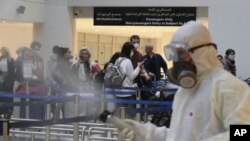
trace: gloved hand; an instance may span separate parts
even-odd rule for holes
[[[16,81],[14,81],[13,92],[15,93],[18,88],[21,84],[20,82]]]
[[[126,128],[121,131],[120,130],[119,136],[119,140],[122,141],[127,138],[131,140],[132,141],[144,141],[146,136],[146,129],[143,124],[140,123],[136,121],[128,119],[124,120],[124,121],[130,128],[131,129]]]

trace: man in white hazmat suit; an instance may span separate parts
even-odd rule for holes
[[[169,129],[162,127],[157,127],[150,123],[142,124],[132,120],[124,120],[128,125],[132,126],[134,130],[132,131],[125,129],[120,133],[136,141],[229,141],[229,128],[231,124],[250,124],[250,90],[248,85],[224,70],[217,58],[216,44],[212,43],[210,35],[206,27],[197,22],[191,21],[181,27],[175,32],[169,45],[164,48],[167,59],[173,60],[173,69],[168,70],[171,81],[181,86],[176,93],[173,105],[173,111],[171,124]],[[185,58],[189,53],[195,67],[191,67],[185,70],[192,70],[195,75],[179,71],[183,68],[178,67],[178,61],[185,59],[190,61],[190,59]],[[168,49],[172,50],[172,54],[166,51]],[[188,51],[183,53],[179,49]]]

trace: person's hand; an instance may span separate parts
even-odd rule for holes
[[[138,62],[138,68],[139,66],[142,70],[143,68],[143,63],[145,62],[141,61],[143,62]]]
[[[22,84],[21,82],[15,81],[14,80],[13,93],[15,93]]]
[[[155,77],[155,74],[150,72],[149,73],[148,75],[151,77]]]
[[[145,127],[140,123],[136,121],[128,119],[124,120],[124,121],[130,128],[131,129],[126,128],[119,132],[119,138],[123,139],[127,138],[131,140],[132,141],[141,141],[145,140],[146,134],[147,134],[146,131]]]
[[[141,72],[141,76],[145,78],[147,80],[151,79],[150,78],[150,77],[146,71],[145,72],[145,68],[143,72],[143,69]]]
[[[120,132],[118,131],[119,132],[118,139],[120,141],[125,141],[126,139],[130,139],[132,141],[134,140],[134,135],[135,137],[134,131],[129,130],[129,129],[126,128],[124,129]]]

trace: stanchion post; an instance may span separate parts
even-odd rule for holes
[[[121,119],[125,119],[126,117],[126,107],[120,107],[120,117]]]
[[[47,110],[47,113],[46,114],[47,120],[51,119],[51,104],[47,104],[47,108],[46,106]],[[50,141],[50,126],[47,126],[46,129],[46,141]],[[51,88],[50,86],[48,92],[47,96],[51,96]]]
[[[101,106],[100,110],[101,109],[100,111],[104,111],[105,109],[105,101],[106,97],[105,94],[101,94],[101,100],[102,98]],[[102,85],[102,91],[106,90],[104,89],[104,85]]]
[[[9,141],[9,133],[8,135],[9,131],[8,126],[9,120],[10,119],[8,119],[3,116],[2,118],[1,116],[2,125],[3,123],[2,129],[3,127],[2,131],[3,129],[3,141]]]
[[[141,94],[140,90],[137,90],[136,100],[139,101],[141,100]],[[136,113],[136,119],[139,123],[141,119],[141,114],[140,113]],[[141,105],[140,104],[136,104],[136,109],[140,109],[141,107]]]
[[[149,120],[148,119],[147,116],[148,118],[148,113],[146,111],[144,114],[144,121],[145,123]],[[145,103],[144,108],[148,108],[148,105],[146,104]]]
[[[80,116],[80,96],[78,95],[73,96],[75,97],[75,117],[76,117]],[[74,141],[79,141],[79,122],[75,122],[77,123],[74,123]]]
[[[29,83],[27,79],[26,81],[26,96],[30,95],[29,94]],[[29,107],[30,106],[26,105],[26,118],[29,119]],[[30,99],[26,98],[26,102],[29,102],[29,100]]]

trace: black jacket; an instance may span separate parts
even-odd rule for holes
[[[14,81],[14,69],[15,69],[14,65],[14,61],[11,57],[11,59],[8,59],[7,63],[8,67],[8,70],[7,75],[4,80],[3,83],[0,84],[0,92],[4,94],[11,94],[13,93],[12,89],[13,91]],[[0,114],[4,114],[11,115],[13,110],[13,108],[11,107],[0,107]],[[4,102],[9,103],[13,102],[13,98],[6,98],[0,97],[0,102]]]
[[[14,83],[14,70],[15,72],[14,68],[15,70],[14,63],[14,59],[10,58],[12,59],[8,59],[7,61],[8,69],[7,76],[4,80],[3,84],[0,84],[0,91],[7,91],[12,92]],[[0,74],[1,76],[1,72]]]

